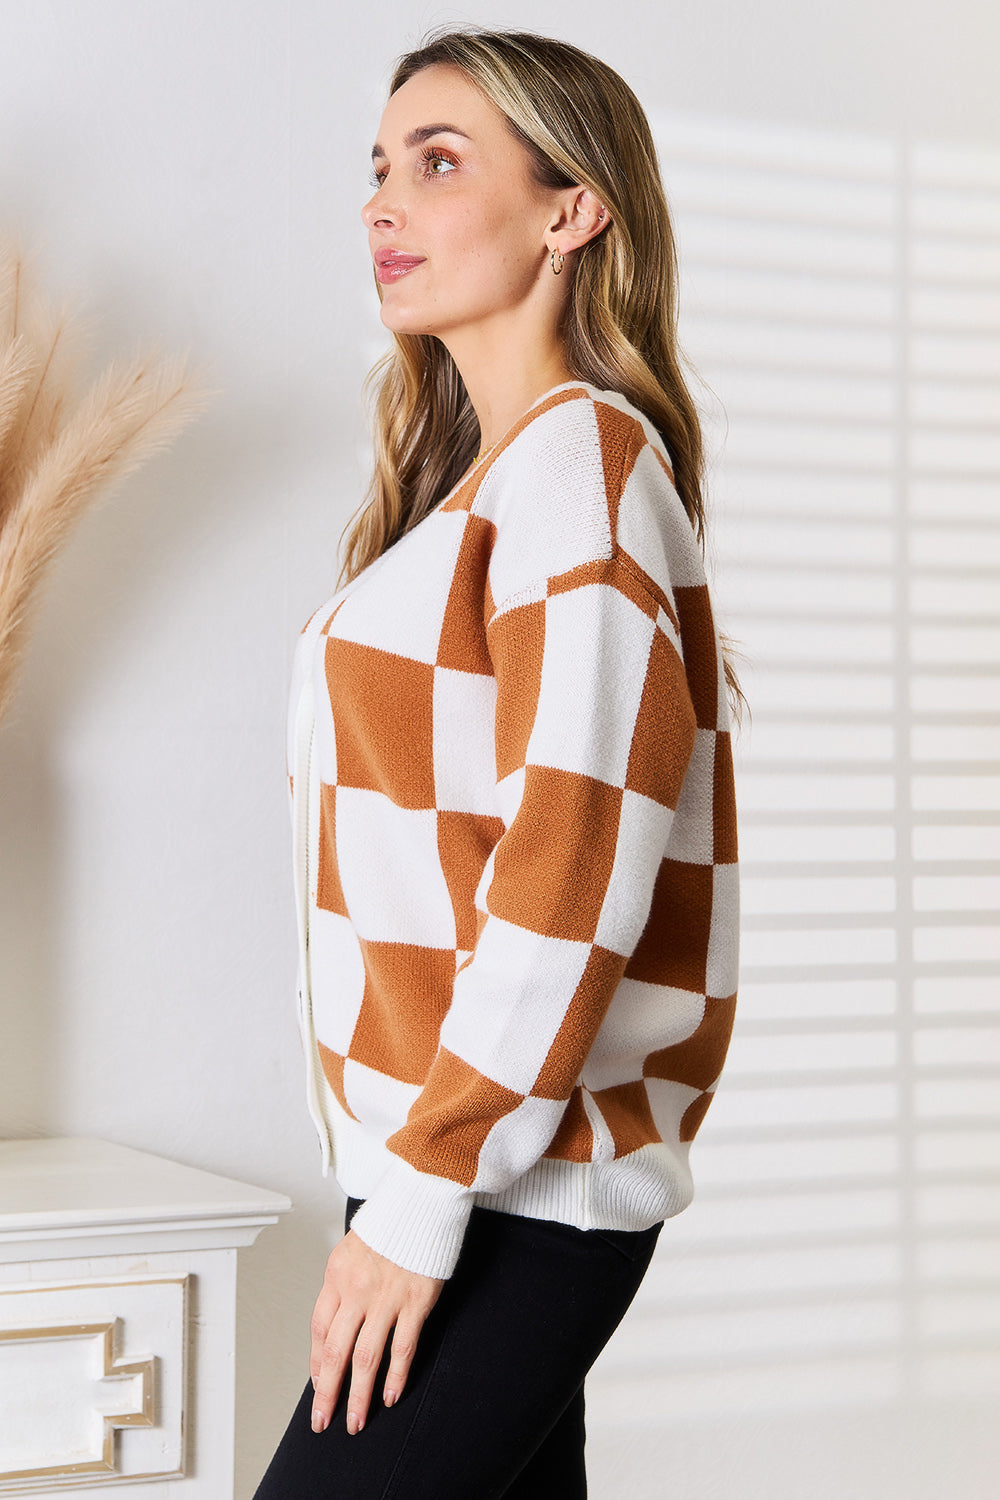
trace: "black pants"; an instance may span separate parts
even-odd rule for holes
[[[474,1207],[457,1266],[426,1321],[404,1393],[396,1405],[386,1410],[380,1399],[388,1367],[388,1347],[376,1380],[369,1417],[361,1433],[349,1437],[345,1423],[349,1370],[329,1428],[320,1435],[311,1431],[312,1386],[309,1382],[254,1500],[545,1500],[581,1500],[587,1493],[584,1459],[584,1377],[629,1307],[651,1258],[661,1225],[639,1232],[583,1230]],[[348,1201],[347,1225],[360,1203]]]

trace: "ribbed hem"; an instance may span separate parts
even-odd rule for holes
[[[350,1226],[365,1243],[394,1263],[420,1274],[447,1279],[453,1272],[473,1205],[520,1216],[558,1222],[584,1229],[642,1230],[683,1211],[693,1199],[693,1189],[686,1144],[672,1149],[663,1143],[649,1144],[625,1157],[598,1163],[579,1163],[543,1158],[501,1193],[473,1192],[456,1183],[417,1171],[385,1148],[383,1141],[345,1114],[325,1080],[319,1080],[324,1114],[332,1126],[334,1173],[345,1195],[365,1200]]]
[[[678,1156],[661,1143],[645,1146],[627,1156],[609,1162],[579,1163],[543,1158],[501,1194],[477,1193],[474,1202],[479,1206],[528,1217],[553,1220],[580,1228],[643,1230],[684,1210],[693,1198],[693,1185],[686,1155]]]
[[[393,1159],[392,1165],[354,1216],[350,1227],[369,1247],[404,1269],[427,1276],[446,1279],[451,1276],[458,1258],[473,1203],[472,1193],[453,1182],[418,1172],[402,1160]]]

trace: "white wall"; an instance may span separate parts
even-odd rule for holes
[[[719,596],[750,655],[756,726],[744,744],[749,982],[729,1079],[695,1147],[700,1199],[668,1229],[640,1303],[594,1376],[591,1410],[594,1497],[681,1495],[760,1500],[988,1495],[999,1456],[989,1414],[1000,1380],[996,890],[996,591],[1000,374],[1000,99],[994,83],[1000,21],[984,0],[638,4],[570,8],[547,1],[446,10],[387,1],[375,12],[314,0],[4,1],[0,70],[0,226],[35,247],[45,283],[89,306],[101,356],[156,338],[203,360],[222,393],[199,425],[84,525],[45,596],[15,714],[0,733],[0,978],[5,1030],[0,1132],[99,1135],[291,1193],[297,1211],[246,1255],[241,1278],[239,1495],[249,1497],[304,1373],[308,1314],[338,1213],[305,1117],[291,994],[294,966],[282,745],[287,664],[299,625],[332,588],[338,532],[360,496],[367,461],[359,382],[382,342],[359,212],[389,61],[432,23],[467,19],[550,31],[595,51],[625,73],[655,118],[686,255],[687,341],[730,417],[716,481]],[[932,658],[941,639],[992,700],[958,699],[952,719],[933,718],[957,673]],[[801,861],[792,825],[858,829],[856,847]],[[831,692],[803,709],[803,648]],[[915,829],[958,828],[955,842],[911,844]]]

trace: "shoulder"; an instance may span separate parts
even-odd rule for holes
[[[662,586],[670,580],[666,553],[697,551],[695,538],[675,490],[669,457],[652,423],[620,394],[575,382],[547,394],[516,424],[494,455],[479,484],[472,510],[495,529],[489,581],[496,602],[537,582],[625,554],[643,559],[643,571],[658,577]]]
[[[549,479],[563,477],[579,492],[590,478],[595,487],[602,487],[613,477],[616,468],[647,446],[659,452],[669,475],[670,464],[661,440],[651,422],[620,393],[600,390],[581,381],[554,389],[532,406],[507,434],[490,465],[497,479],[515,474],[520,477],[529,470],[546,469]]]
[[[559,576],[590,562],[610,559],[616,553],[619,499],[644,450],[664,491],[670,488],[669,464],[653,428],[623,397],[576,382],[548,393],[514,426],[497,449],[479,483],[471,510],[495,529],[491,582],[496,600],[541,578]],[[654,456],[654,440],[661,456]]]

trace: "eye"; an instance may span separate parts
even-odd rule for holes
[[[457,162],[438,148],[427,147],[420,155],[427,175],[433,177],[439,177],[448,175],[457,167]]]
[[[380,189],[384,182],[388,170],[383,168],[381,169],[373,169],[369,176],[369,182],[372,187],[376,189]]]

